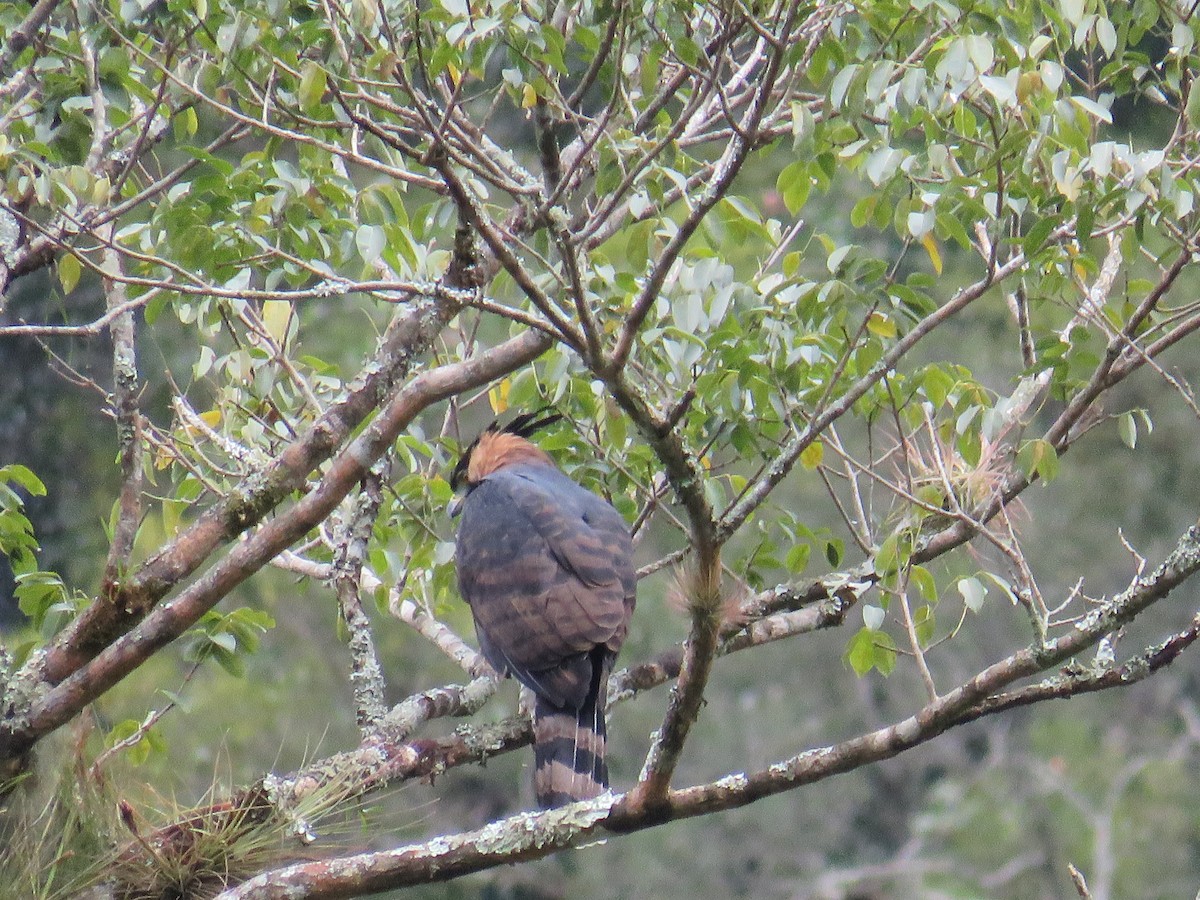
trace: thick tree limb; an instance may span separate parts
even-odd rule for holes
[[[195,521],[134,572],[113,585],[59,635],[42,656],[31,660],[31,667],[50,684],[57,684],[138,622],[166,594],[207,560],[216,548],[256,524],[291,493],[304,487],[308,474],[329,457],[412,369],[417,359],[457,309],[453,301],[429,298],[411,307],[393,321],[374,356],[351,383],[347,396],[332,406],[261,472],[255,473]]]
[[[0,53],[0,71],[6,69],[22,51],[32,44],[35,34],[45,23],[61,0],[39,0],[17,28],[10,33],[8,40]]]
[[[496,866],[541,857],[586,843],[609,831],[636,831],[675,820],[728,810],[899,754],[960,724],[1007,707],[989,700],[1015,681],[1044,672],[1101,640],[1200,570],[1200,526],[1193,526],[1183,535],[1170,555],[1151,575],[1140,578],[1125,591],[1099,606],[1069,633],[1043,646],[1030,646],[984,669],[968,682],[930,702],[909,718],[835,745],[807,751],[750,774],[732,774],[711,783],[669,792],[660,803],[647,808],[631,794],[602,797],[542,813],[522,813],[473,831],[386,851],[293,865],[258,876],[222,894],[218,900],[312,900],[347,897],[451,878]],[[1193,640],[1200,622],[1199,613],[1191,627],[1147,654],[1165,665]],[[1129,683],[1117,678],[1104,686]]]
[[[471,359],[422,373],[397,393],[366,428],[330,464],[320,483],[287,511],[264,524],[170,602],[158,608],[140,624],[35,701],[27,716],[17,719],[0,735],[0,758],[10,758],[26,751],[36,740],[60,726],[164,646],[177,638],[234,588],[322,521],[339,503],[418,413],[433,403],[489,381],[533,360],[546,349],[550,341],[538,332],[527,332]]]

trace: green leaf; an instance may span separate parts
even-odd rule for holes
[[[141,723],[134,719],[126,719],[119,722],[111,728],[106,736],[105,740],[108,747],[112,747],[128,739],[138,732]]]
[[[234,167],[230,162],[212,154],[205,150],[191,146],[180,146],[179,150],[209,165],[225,178],[234,173]]]
[[[916,610],[913,615],[913,623],[919,644],[923,647],[928,647],[933,640],[936,630],[936,620],[933,607],[929,605],[923,605]]]
[[[930,605],[935,605],[938,600],[938,593],[935,579],[928,569],[919,565],[915,565],[910,568],[908,575],[910,584],[914,585],[923,599]]]
[[[22,612],[32,620],[35,625],[40,625],[52,605],[66,597],[66,588],[58,574],[44,571],[30,571],[15,576],[16,587],[14,592]]]
[[[1112,116],[1109,110],[1095,101],[1087,97],[1075,95],[1069,98],[1071,102],[1085,112],[1094,117],[1107,124],[1112,124]]]
[[[1008,598],[1011,603],[1016,604],[1018,600],[1015,590],[1009,582],[1003,577],[991,572],[984,572],[983,576],[994,583],[1004,594]]]
[[[811,546],[806,543],[796,543],[788,552],[785,559],[785,565],[792,574],[800,574],[806,569],[811,553]]]
[[[1138,408],[1133,411],[1142,421],[1142,428],[1147,436],[1153,434],[1153,422],[1147,410],[1142,408]]]
[[[254,628],[260,631],[264,632],[275,627],[276,621],[270,614],[264,611],[247,607],[242,607],[231,612],[228,618],[234,623]]]
[[[812,181],[806,160],[796,160],[783,169],[777,179],[777,190],[789,212],[793,215],[797,214],[804,206],[811,190]]]
[[[943,369],[935,364],[930,364],[923,372],[921,378],[921,384],[925,394],[935,407],[939,407],[944,404],[955,383],[954,378]]]
[[[864,626],[851,639],[847,647],[845,659],[859,678],[869,673],[875,665],[875,654],[874,639],[877,632]]]
[[[182,143],[193,137],[198,129],[198,118],[194,107],[188,106],[179,112],[172,120],[173,131],[177,142]]]
[[[355,244],[361,258],[366,265],[371,266],[378,260],[382,253],[386,243],[386,236],[383,228],[379,226],[367,225],[361,225],[355,233]]]
[[[886,538],[875,555],[874,569],[877,574],[884,575],[898,570],[898,535],[893,533]]]
[[[1031,258],[1042,246],[1058,223],[1058,216],[1046,216],[1038,221],[1030,228],[1022,242],[1022,250],[1027,258]]]
[[[1055,478],[1059,470],[1059,460],[1055,449],[1052,444],[1042,439],[1034,439],[1023,444],[1017,453],[1017,462],[1028,479],[1032,479],[1036,476],[1047,482]]]
[[[860,67],[857,63],[842,68],[835,77],[831,85],[829,98],[832,106],[835,110],[840,109],[846,99],[849,90],[850,84]]]
[[[46,496],[47,491],[43,482],[26,466],[18,464],[10,464],[0,467],[0,481],[14,482],[32,496]]]
[[[1186,116],[1189,124],[1194,129],[1200,126],[1200,88],[1194,80],[1189,90],[1186,107]]]
[[[236,654],[225,650],[217,647],[211,655],[226,672],[234,677],[239,678],[244,677],[246,671],[244,662],[242,658]]]
[[[878,199],[877,195],[873,194],[869,194],[856,202],[851,211],[850,218],[851,224],[857,228],[864,227],[870,220],[874,212]]]
[[[302,67],[298,96],[299,101],[303,109],[307,112],[313,112],[318,108],[324,96],[327,86],[327,75],[323,68],[313,60],[306,60]]]
[[[887,676],[894,670],[897,658],[897,649],[893,638],[887,632],[876,631],[872,645],[874,666],[882,675]]]
[[[1136,419],[1132,412],[1128,412],[1121,414],[1118,418],[1118,422],[1120,437],[1123,443],[1132,450],[1136,448],[1138,435]]]
[[[237,639],[231,632],[218,632],[209,635],[209,640],[218,648],[232,652],[236,651],[237,645]]]
[[[1079,25],[1083,18],[1086,6],[1084,0],[1059,0],[1059,4],[1062,10],[1063,16],[1068,24],[1074,27]]]

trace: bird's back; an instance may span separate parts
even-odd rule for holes
[[[460,591],[471,607],[482,652],[497,671],[511,674],[535,692],[535,789],[543,807],[596,795],[607,786],[604,709],[608,674],[626,634],[635,599],[636,584],[632,543],[623,517],[605,500],[575,483],[552,465],[534,461],[500,467],[473,484],[463,504],[456,548]]]

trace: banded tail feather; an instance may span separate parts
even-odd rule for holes
[[[592,683],[583,704],[577,709],[558,707],[542,696],[537,696],[534,712],[534,786],[537,803],[541,808],[550,808],[601,795],[608,787],[605,710],[609,664],[594,666]]]

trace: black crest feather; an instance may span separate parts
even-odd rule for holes
[[[545,406],[533,412],[524,413],[517,416],[501,427],[499,420],[492,421],[481,433],[508,433],[524,438],[528,438],[537,431],[563,419],[562,413],[553,412],[543,416],[553,407]],[[464,483],[472,455],[479,442],[480,436],[477,436],[467,447],[455,465],[450,480],[451,487],[456,491]]]

